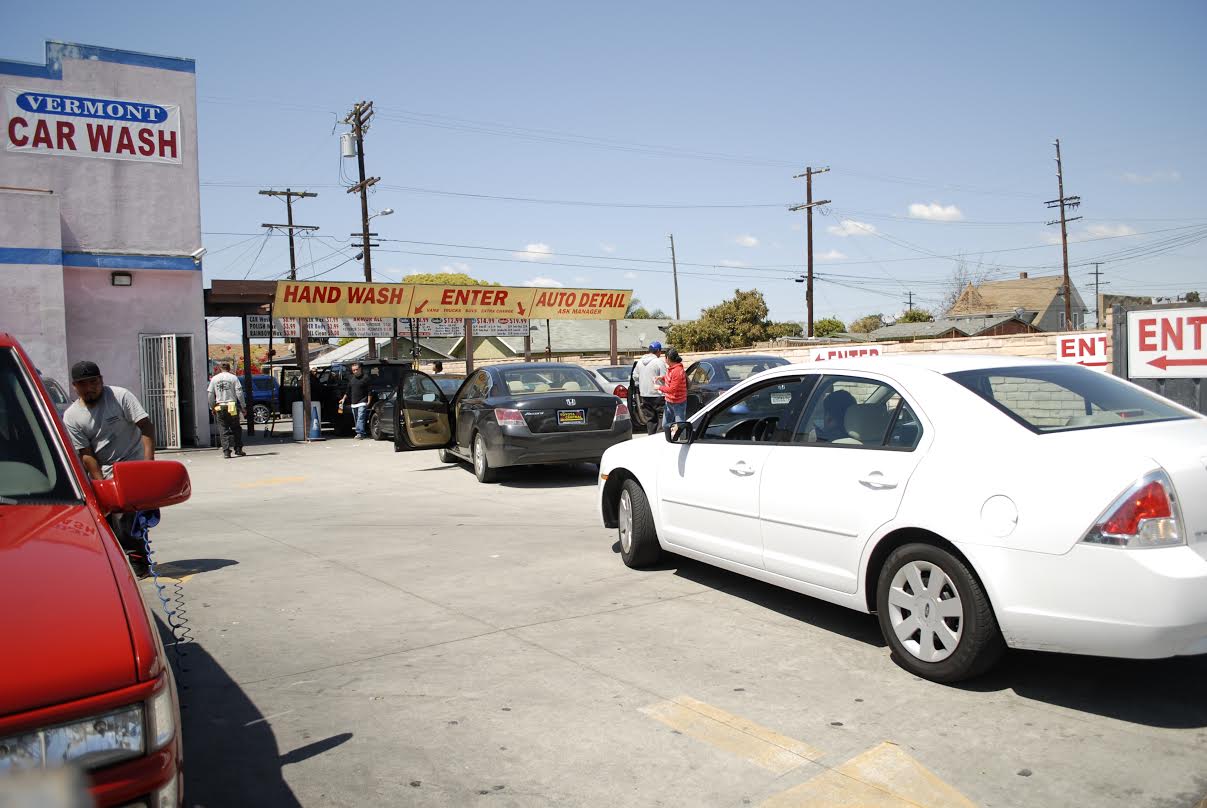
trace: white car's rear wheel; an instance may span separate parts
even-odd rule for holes
[[[992,608],[980,582],[960,559],[937,546],[921,543],[904,545],[891,553],[881,570],[877,590],[877,610],[882,631],[898,663],[918,676],[940,682],[953,682],[976,676],[991,667],[1001,656],[1004,646]]]

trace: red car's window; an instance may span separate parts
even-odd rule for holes
[[[0,349],[0,504],[14,504],[77,501],[78,496],[54,439],[54,434],[37,403],[29,377],[24,374],[13,349]]]

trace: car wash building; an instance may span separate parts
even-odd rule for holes
[[[44,64],[0,60],[0,294],[0,330],[16,335],[41,371],[68,386],[70,365],[83,358],[98,362],[107,383],[132,389],[153,418],[160,446],[208,444],[208,418],[205,404],[206,366],[202,286],[195,68],[192,60],[49,41]]]

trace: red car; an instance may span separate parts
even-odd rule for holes
[[[109,513],[151,509],[188,500],[191,490],[188,474],[182,464],[171,461],[118,463],[110,480],[90,482],[33,364],[14,338],[0,332],[0,607],[6,615],[0,622],[0,774],[70,765],[83,770],[96,805],[176,808],[181,804],[182,750],[178,699],[173,675],[162,644],[130,566],[104,516]]]

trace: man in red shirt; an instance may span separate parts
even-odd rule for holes
[[[658,387],[659,391],[663,394],[665,402],[664,417],[664,429],[672,424],[686,420],[687,385],[686,378],[681,356],[676,349],[672,347],[666,353],[668,364],[667,373],[662,378],[662,382]]]

